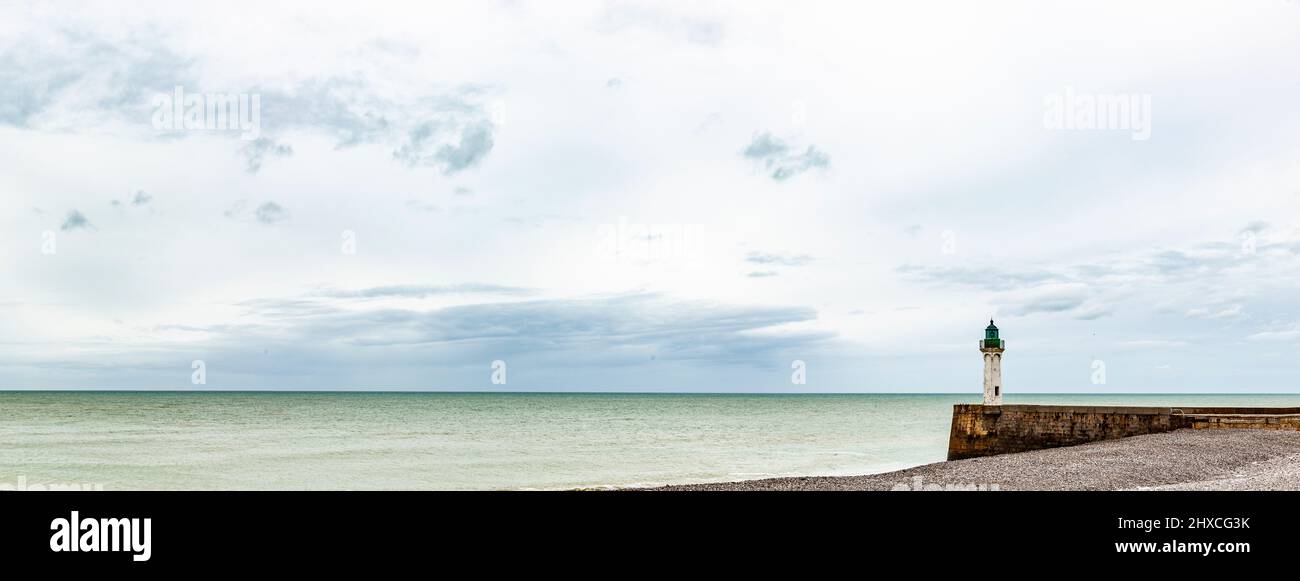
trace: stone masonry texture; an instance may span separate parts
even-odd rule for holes
[[[953,460],[1081,444],[1089,442],[1171,431],[1182,428],[1207,429],[1255,429],[1300,430],[1300,408],[1226,408],[1012,405],[990,406],[975,404],[957,404],[954,408],[947,460]]]

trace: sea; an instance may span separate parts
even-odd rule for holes
[[[945,460],[953,403],[979,403],[979,394],[664,394],[570,393],[0,391],[0,489],[183,490],[533,490],[633,487],[789,476],[846,475],[884,472]],[[1300,406],[1300,395],[1130,394],[1007,394],[1005,404]]]

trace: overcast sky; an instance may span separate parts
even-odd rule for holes
[[[0,21],[0,387],[762,391],[980,391],[982,328],[995,317],[1005,339],[1007,391],[1290,391],[1300,384],[1300,4],[1295,1],[1056,3],[565,2],[281,3],[78,3],[72,8],[5,3]],[[188,94],[237,94],[260,103],[257,132],[159,127],[157,98]],[[1089,94],[1150,100],[1145,128],[1055,129],[1047,118],[1052,103]],[[495,360],[506,362],[506,384],[491,383]],[[805,362],[806,384],[792,383],[795,360]],[[194,384],[194,360],[203,361],[206,384]]]

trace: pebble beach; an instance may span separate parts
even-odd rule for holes
[[[1019,490],[1300,490],[1300,432],[1257,430],[1192,430],[1188,429],[1059,448],[928,464],[898,471],[858,476],[815,477],[791,477],[719,483],[676,485],[650,489],[672,491],[762,491]]]

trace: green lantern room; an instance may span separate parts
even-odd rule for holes
[[[1004,348],[1003,342],[999,337],[999,331],[991,318],[989,324],[985,330],[985,337],[980,343],[980,349],[999,349]]]

